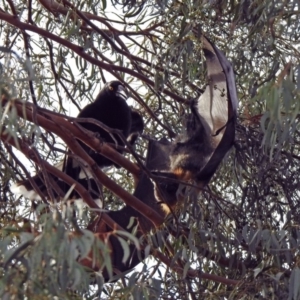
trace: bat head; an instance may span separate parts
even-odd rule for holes
[[[106,92],[110,95],[114,95],[124,100],[125,102],[128,98],[128,95],[126,90],[123,84],[119,81],[112,81],[107,83],[106,83],[104,88]]]

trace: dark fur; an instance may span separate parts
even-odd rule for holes
[[[177,201],[177,192],[179,187],[179,183],[168,180],[170,177],[174,175],[175,174],[169,173],[157,172],[157,175],[166,177],[168,179],[158,179],[154,181],[155,180],[152,181],[154,186],[154,195],[156,199],[159,203],[165,203],[170,207],[172,208],[176,205]],[[174,179],[176,179],[176,176],[174,176]]]
[[[201,120],[201,119],[195,108],[194,102],[191,108],[192,114],[187,115],[186,128],[186,132],[179,136],[175,143],[170,155],[170,172],[164,172],[164,176],[169,173],[169,178],[174,178],[174,174],[177,179],[187,180],[192,179],[196,180],[198,175],[209,159],[213,148],[211,145],[209,130],[206,126],[205,121]]]
[[[191,107],[192,114],[188,114],[186,122],[186,131],[178,137],[170,154],[170,170],[163,172],[153,172],[153,174],[167,178],[165,179],[157,179],[154,185],[154,190],[156,198],[159,202],[163,201],[172,207],[178,202],[177,192],[178,192],[179,183],[174,182],[174,180],[182,180],[186,181],[193,180],[197,182],[200,175],[201,171],[208,161],[212,152],[209,130],[206,126],[205,121],[203,121],[197,112],[195,106],[194,102]]]
[[[178,179],[195,179],[209,159],[212,149],[210,142],[210,136],[204,122],[200,120],[200,118],[197,113],[192,109],[192,114],[188,115],[186,133],[180,136],[173,149],[171,153],[171,159],[170,168],[173,173],[177,174]]]

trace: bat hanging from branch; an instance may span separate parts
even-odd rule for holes
[[[174,141],[170,156],[170,165],[169,170],[165,171],[157,170],[154,174],[164,177],[155,181],[155,194],[158,201],[167,203],[171,207],[175,206],[179,200],[177,196],[179,184],[177,180],[196,183],[199,187],[208,184],[225,155],[231,147],[234,141],[238,101],[233,70],[231,65],[223,53],[206,37],[202,35],[203,50],[206,61],[208,83],[204,92],[197,101],[193,101],[191,108],[191,114],[187,116],[186,128],[185,133],[181,135]]]

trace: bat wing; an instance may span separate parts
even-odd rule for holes
[[[225,155],[231,147],[234,141],[235,135],[235,127],[238,103],[235,80],[232,66],[231,65],[223,53],[207,38],[202,36],[204,54],[206,58],[208,83],[204,93],[199,98],[197,106],[197,111],[204,126],[209,133],[212,147],[211,155],[207,162],[197,177],[198,181],[208,182],[215,172]]]

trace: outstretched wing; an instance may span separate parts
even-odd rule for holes
[[[197,112],[201,118],[208,126],[206,127],[211,138],[212,151],[207,162],[197,177],[198,181],[208,182],[217,169],[223,158],[233,144],[235,135],[235,125],[237,113],[238,101],[235,80],[233,70],[231,65],[223,53],[207,38],[203,36],[202,38],[204,55],[205,55],[207,68],[208,84],[204,93],[199,97],[197,108]]]

